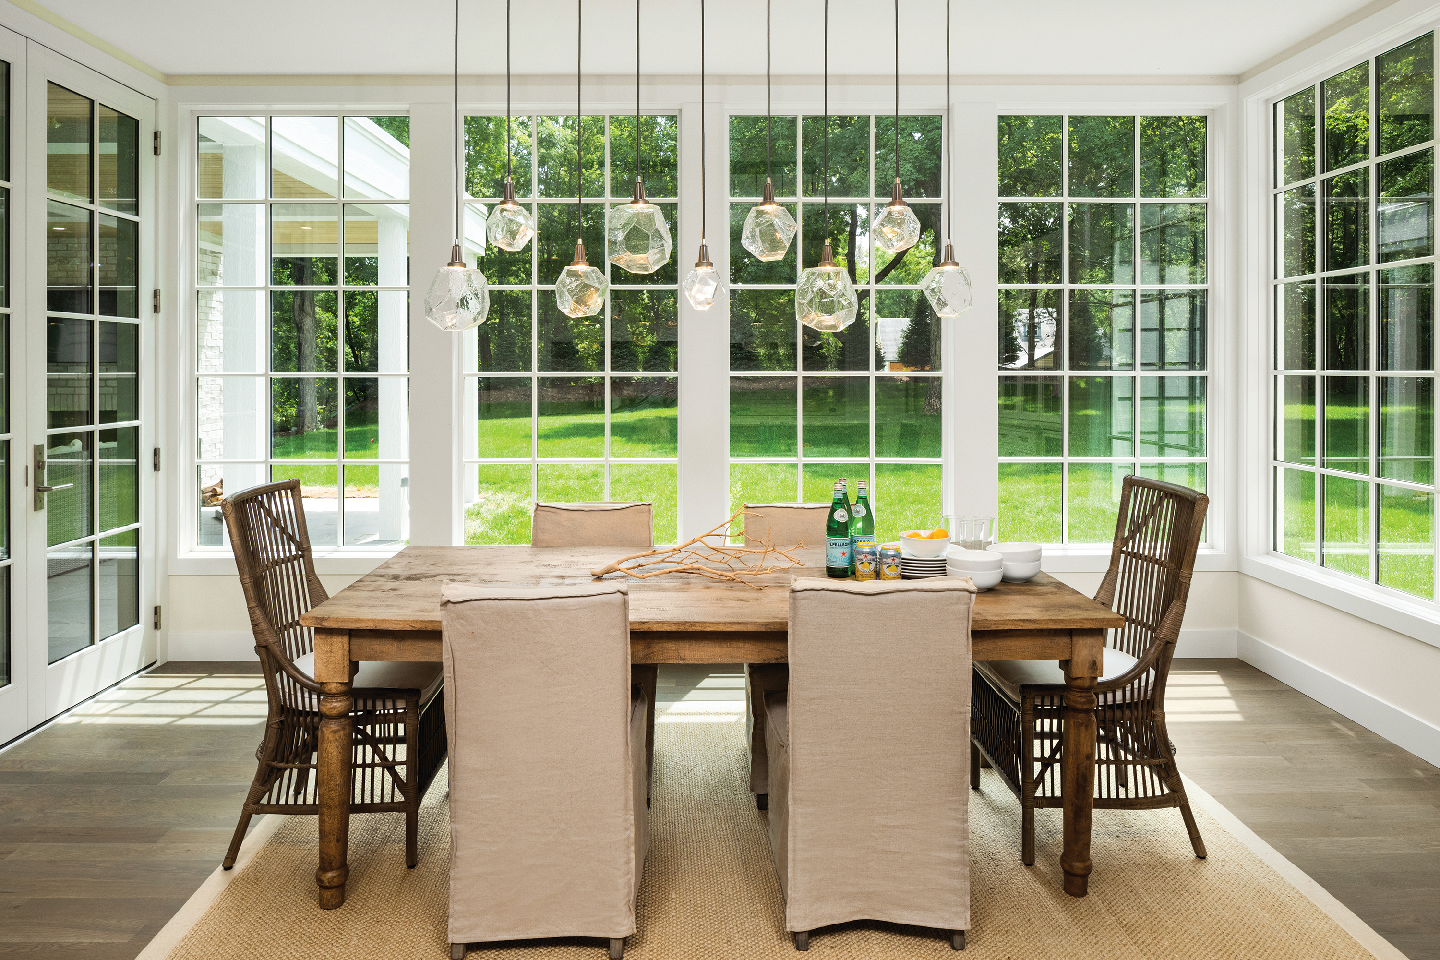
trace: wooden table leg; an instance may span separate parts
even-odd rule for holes
[[[1077,631],[1072,633],[1072,659],[1064,662],[1067,689],[1064,697],[1062,759],[1063,847],[1061,859],[1066,893],[1077,898],[1088,894],[1088,878],[1093,868],[1090,856],[1093,802],[1096,731],[1094,686],[1102,671],[1104,633],[1100,631]]]
[[[322,688],[318,742],[318,803],[319,863],[316,875],[319,905],[324,910],[336,909],[344,903],[348,866],[348,831],[350,802],[352,726],[350,717],[353,705],[348,631],[316,630],[316,677]]]

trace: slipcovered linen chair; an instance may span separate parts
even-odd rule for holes
[[[259,764],[222,867],[231,869],[254,814],[318,814],[318,782],[315,773],[321,687],[314,679],[314,632],[298,622],[301,615],[329,597],[315,573],[298,478],[249,488],[226,498],[222,504],[266,685],[268,710],[263,740],[256,754]],[[414,868],[418,857],[418,813],[420,802],[446,754],[445,707],[440,663],[361,661],[352,680],[352,813],[404,812],[406,819],[406,864]]]
[[[969,922],[968,794],[964,781],[970,720],[971,624],[975,588],[969,579],[938,578],[909,583],[797,579],[790,594],[790,690],[765,694],[770,789],[769,833],[772,855],[785,899],[785,924],[800,951],[808,949],[810,933],[818,928],[864,918],[948,930],[953,948],[962,950]]]
[[[1164,696],[1208,505],[1208,497],[1188,488],[1131,475],[1124,479],[1110,564],[1095,599],[1125,617],[1125,627],[1110,631],[1103,657],[1103,675],[1096,684],[1095,809],[1180,808],[1196,857],[1206,858],[1206,850],[1190,808],[1166,725]],[[979,790],[980,756],[988,758],[1008,788],[1020,798],[1022,813],[1022,862],[1034,864],[1034,810],[1041,807],[1061,807],[1062,709],[1066,686],[1058,663],[1037,661],[977,661],[974,674],[971,782]]]
[[[448,934],[453,958],[464,958],[466,943],[575,936],[607,938],[612,959],[622,957],[624,938],[636,931],[635,902],[649,841],[646,783],[645,725],[650,704],[630,679],[627,585],[599,582],[575,587],[517,587],[444,584],[442,611],[444,672],[452,703],[449,727],[451,843]]]
[[[789,547],[802,543],[809,548],[824,548],[829,504],[782,503],[778,504],[745,504],[745,545],[756,546],[769,537],[771,545]],[[788,681],[788,666],[783,664],[744,664],[747,706],[747,746],[750,756],[750,791],[755,794],[758,809],[766,809],[769,791],[763,701],[766,691],[785,691]]]

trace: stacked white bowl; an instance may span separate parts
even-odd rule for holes
[[[1015,542],[1000,542],[990,546],[988,550],[1001,556],[1003,579],[1007,582],[1022,582],[1030,580],[1041,571],[1042,546],[1037,543]]]
[[[948,575],[971,578],[978,590],[988,590],[1000,582],[1003,575],[1003,555],[987,550],[969,550],[957,544],[952,544],[946,554]]]

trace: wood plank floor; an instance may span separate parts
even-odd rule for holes
[[[0,958],[131,960],[221,861],[252,773],[264,710],[264,689],[251,664],[170,664],[107,691],[36,735],[0,753]],[[1440,960],[1440,771],[1244,663],[1231,660],[1176,662],[1167,705],[1183,771],[1414,960]],[[662,667],[657,699],[663,703],[744,700],[739,667]]]

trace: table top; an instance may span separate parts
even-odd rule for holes
[[[560,548],[412,545],[301,617],[303,625],[327,629],[437,632],[441,630],[440,590],[443,582],[543,585],[592,583],[591,571],[621,557],[627,550],[613,547]],[[806,564],[758,578],[752,586],[677,574],[639,580],[612,573],[607,579],[626,579],[630,584],[631,631],[685,632],[690,631],[783,632],[788,629],[788,587],[795,578],[824,577],[823,550],[798,550],[794,554]],[[1025,584],[1004,583],[977,596],[972,624],[973,631],[1103,629],[1123,626],[1123,619],[1101,604],[1043,573]]]

